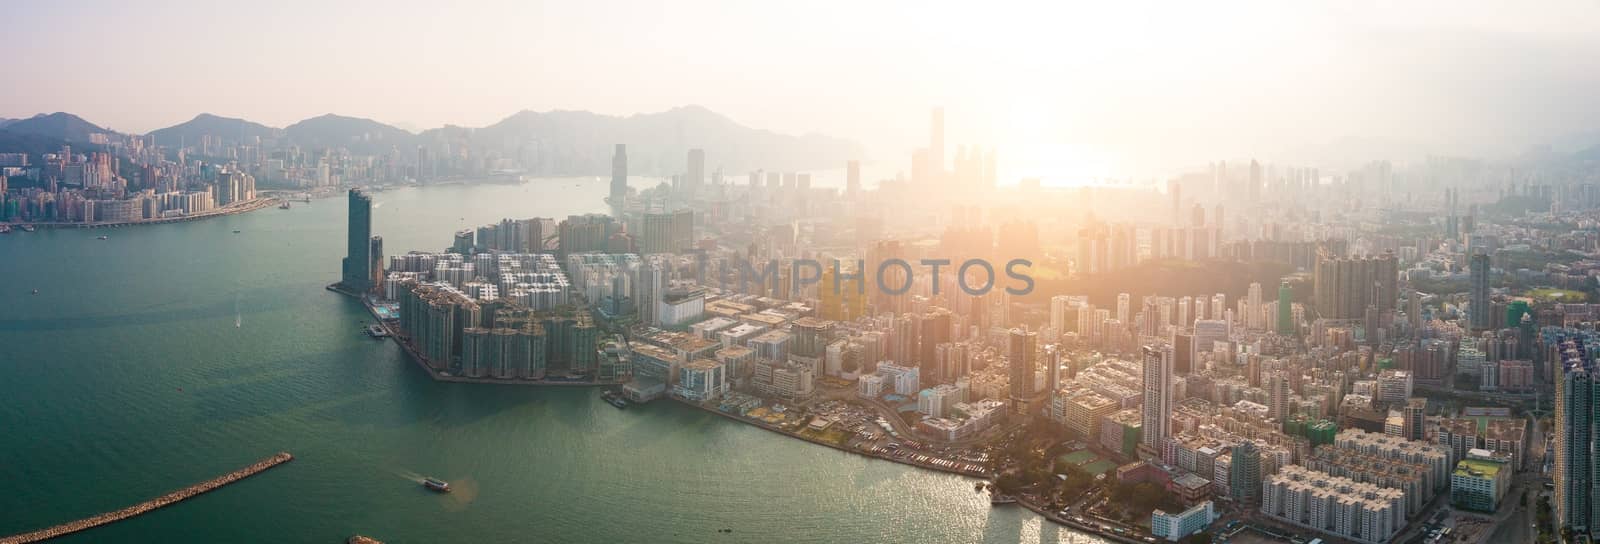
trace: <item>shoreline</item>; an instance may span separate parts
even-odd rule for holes
[[[825,447],[841,452],[956,476],[986,480],[993,480],[997,475],[994,471],[978,473],[917,462],[914,458],[898,458],[870,451],[857,449],[820,440],[768,424],[721,411],[714,407],[682,399],[667,393],[664,397],[673,402],[790,438]],[[424,357],[393,333],[363,296],[344,289],[336,283],[326,286],[327,290],[343,295],[357,298],[389,336],[413,362],[434,380],[443,382],[543,386],[576,386],[593,387],[621,385],[621,382],[572,382],[529,380],[506,380],[491,378],[476,378],[441,375],[426,364]],[[1060,517],[1020,497],[1016,503],[1046,520],[1082,533],[1125,544],[1148,544],[1139,538],[1103,530],[1097,526]]]
[[[45,222],[13,221],[0,224],[15,225],[27,225],[41,229],[82,229],[115,228],[162,224],[178,223],[253,212],[279,202],[277,198],[267,197],[252,200],[239,205],[220,208],[197,214],[175,217],[116,222]]]
[[[855,449],[819,440],[761,422],[755,421],[708,406],[688,401],[668,394],[664,396],[675,402],[785,436],[834,449],[842,452],[859,455],[870,458],[893,462],[927,470],[974,478],[991,479],[996,475],[992,472],[974,472],[928,464],[919,463],[913,459],[901,459],[865,450]]]

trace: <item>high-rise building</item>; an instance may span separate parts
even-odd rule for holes
[[[1131,295],[1127,293],[1120,293],[1117,298],[1117,305],[1116,309],[1117,315],[1117,319],[1123,326],[1127,326],[1130,322],[1130,315]]]
[[[1477,253],[1470,256],[1469,266],[1470,288],[1470,307],[1469,311],[1471,328],[1475,330],[1486,330],[1492,327],[1492,310],[1490,302],[1490,264],[1489,257],[1482,253]]]
[[[1253,282],[1249,284],[1245,304],[1245,314],[1244,319],[1246,327],[1251,331],[1262,330],[1264,316],[1262,312],[1262,287],[1260,283]]]
[[[384,260],[383,241],[381,236],[371,236],[369,244],[369,291],[380,291],[383,283],[384,273],[383,264]]]
[[[1171,349],[1163,346],[1148,345],[1143,348],[1143,418],[1142,422],[1143,436],[1142,445],[1159,452],[1163,440],[1170,435],[1171,407],[1171,391],[1173,375]]]
[[[612,177],[610,185],[609,202],[613,209],[619,211],[625,209],[625,202],[627,191],[628,163],[624,144],[616,144],[612,164]]]
[[[924,384],[934,384],[954,381],[954,377],[946,375],[938,361],[935,353],[937,345],[950,342],[952,321],[952,313],[942,308],[931,308],[921,316],[918,334],[918,360],[921,378]]]
[[[348,291],[359,293],[369,291],[372,287],[371,256],[371,198],[359,189],[351,189],[348,194],[347,254],[342,263],[342,271],[341,286]]]
[[[1594,535],[1599,528],[1596,519],[1600,517],[1600,504],[1594,500],[1600,490],[1597,486],[1594,450],[1596,433],[1596,398],[1600,393],[1600,387],[1596,387],[1596,378],[1593,360],[1583,352],[1579,342],[1576,352],[1562,362],[1562,374],[1556,381],[1553,418],[1555,423],[1553,480],[1555,485],[1554,513],[1557,526],[1571,529],[1574,534]]]
[[[1229,477],[1228,488],[1230,497],[1243,504],[1249,504],[1258,500],[1261,488],[1261,455],[1254,442],[1244,441],[1232,447],[1230,456]]]
[[[1343,258],[1335,256],[1324,249],[1319,251],[1314,274],[1314,300],[1316,309],[1322,318],[1337,319],[1361,319],[1370,305],[1381,311],[1390,309],[1398,302],[1398,272],[1396,260],[1390,251],[1377,256],[1364,258]]]
[[[687,161],[687,170],[684,181],[684,187],[686,190],[687,196],[691,197],[695,196],[703,185],[705,180],[705,154],[703,149],[696,148],[688,150]]]
[[[1292,334],[1295,329],[1292,314],[1292,290],[1287,282],[1282,282],[1278,290],[1278,297],[1276,323],[1277,333],[1286,335]]]
[[[1020,328],[1010,330],[1008,346],[1009,384],[1012,406],[1015,413],[1025,413],[1035,394],[1034,387],[1036,368],[1037,333]]]
[[[1290,413],[1290,386],[1286,375],[1281,370],[1270,373],[1266,381],[1269,397],[1268,416],[1280,424],[1286,422]]]

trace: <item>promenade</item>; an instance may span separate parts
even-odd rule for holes
[[[118,510],[62,524],[42,530],[0,538],[0,544],[23,544],[43,541],[134,517],[216,489],[254,475],[293,459],[292,455],[285,451],[219,477],[171,492],[144,502]]]

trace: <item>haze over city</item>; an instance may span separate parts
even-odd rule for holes
[[[10,86],[0,118],[67,110],[122,132],[144,133],[206,112],[280,126],[326,113],[371,118],[415,131],[447,125],[485,126],[521,110],[586,110],[614,116],[656,112],[699,104],[747,125],[791,134],[818,133],[861,141],[877,163],[908,154],[927,128],[921,104],[947,107],[951,140],[994,145],[1002,154],[1003,183],[1039,176],[1051,184],[1083,183],[1090,178],[1149,179],[1219,158],[1284,160],[1347,166],[1371,159],[1412,160],[1430,155],[1506,158],[1545,143],[1566,151],[1599,143],[1600,55],[1600,6],[1589,0],[1572,0],[1517,7],[1491,2],[1317,2],[1091,3],[755,2],[291,2],[271,7],[185,2],[66,2],[29,5],[0,38],[0,49],[11,53],[8,72],[30,84]]]
[[[1600,2],[1101,2],[307,2],[6,3],[0,94],[0,431],[0,544],[51,542],[517,542],[1057,544],[1590,544],[1600,536],[1600,100]]]

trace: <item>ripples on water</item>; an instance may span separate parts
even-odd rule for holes
[[[60,542],[336,542],[356,532],[392,542],[1089,542],[1018,507],[991,508],[966,478],[923,471],[806,444],[667,402],[617,411],[591,390],[434,383],[423,377],[390,343],[369,339],[357,327],[370,318],[352,301],[321,289],[338,277],[344,242],[344,202],[342,198],[198,222],[119,229],[105,242],[76,229],[0,236],[9,282],[0,289],[0,412],[0,481],[21,482],[0,495],[0,535],[22,532],[121,507],[218,475],[278,451],[292,451],[295,462],[172,508],[67,538]],[[556,217],[603,210],[604,180],[384,191],[374,226],[390,253],[446,247],[454,231],[508,217]],[[426,474],[449,480],[454,493],[432,494],[415,483]]]

